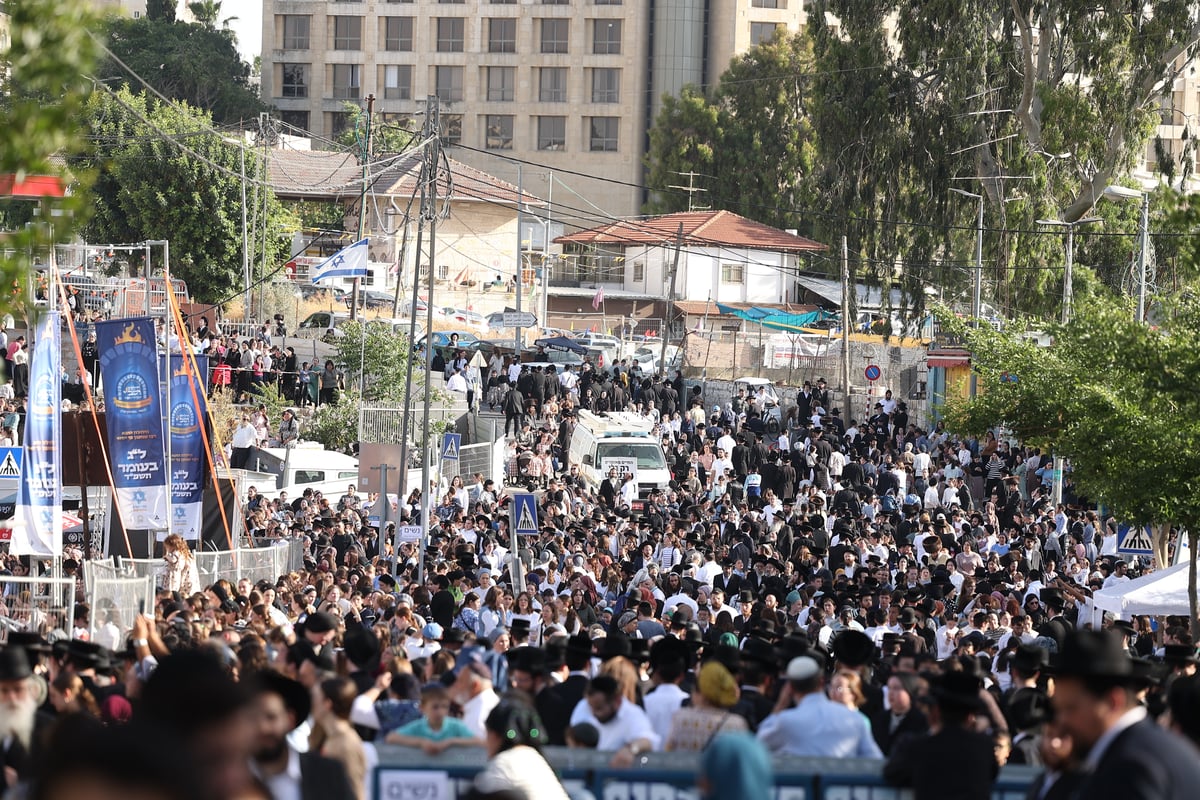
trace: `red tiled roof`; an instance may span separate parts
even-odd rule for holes
[[[715,211],[683,212],[653,217],[641,220],[624,220],[557,238],[554,242],[562,244],[635,245],[668,245],[673,243],[682,224],[684,244],[699,246],[720,246],[783,252],[807,252],[827,249],[825,245],[746,218],[726,210]]]

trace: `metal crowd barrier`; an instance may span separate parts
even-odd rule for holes
[[[223,579],[235,585],[243,577],[254,583],[265,579],[274,584],[280,576],[303,566],[303,541],[286,540],[286,544],[275,544],[256,547],[244,547],[229,551],[198,551],[194,553],[201,584],[206,587]],[[149,577],[154,584],[158,584],[164,562],[160,559],[141,559],[121,558],[121,574],[132,577]]]
[[[131,577],[102,577],[97,575],[92,580],[87,596],[91,611],[90,630],[91,640],[114,650],[123,649],[139,607],[153,614],[155,593],[155,585],[153,576]]]
[[[109,556],[103,559],[84,560],[82,569],[85,592],[90,592],[95,578],[99,577],[106,578],[114,578],[119,576],[120,572],[113,557]]]
[[[584,789],[598,800],[695,800],[699,759],[698,753],[648,753],[642,766],[619,771],[608,766],[612,753],[562,748],[547,748],[544,753],[570,795]],[[378,800],[419,800],[426,798],[449,800],[467,796],[474,776],[485,767],[486,757],[481,749],[454,748],[438,756],[428,756],[416,750],[387,745],[377,745],[380,763],[372,777],[370,796]],[[881,776],[883,762],[863,759],[774,758],[774,800],[907,800],[913,793],[886,785]],[[1038,771],[1028,767],[1005,767],[993,787],[992,800],[1022,800]]]
[[[0,578],[0,635],[7,641],[8,632],[19,631],[35,632],[44,636],[52,630],[59,630],[70,633],[75,602],[76,582],[74,578],[26,577],[12,577]]]

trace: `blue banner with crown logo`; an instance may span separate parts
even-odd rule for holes
[[[62,383],[60,318],[59,312],[47,312],[38,320],[29,370],[29,391],[20,499],[22,513],[16,515],[9,551],[14,554],[50,557],[62,555],[62,484],[60,468],[61,446],[61,405]]]
[[[204,377],[207,373],[207,356],[195,356],[194,372],[190,374],[183,355],[174,354],[170,356],[169,383],[169,430],[171,449],[171,517],[170,533],[177,534],[187,540],[198,540],[202,529],[205,452],[202,428],[207,413]],[[159,533],[160,540],[166,536],[166,531]]]
[[[128,318],[97,323],[97,336],[100,354],[100,371],[103,385],[109,454],[118,505],[124,528],[138,530],[167,530],[167,467],[164,456],[163,420],[154,324],[150,318]]]

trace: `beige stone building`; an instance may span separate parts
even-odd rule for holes
[[[685,83],[714,83],[733,55],[774,34],[778,25],[796,31],[805,19],[802,0],[481,0],[366,0],[358,3],[321,0],[263,0],[262,94],[286,123],[328,139],[347,123],[346,102],[361,104],[373,94],[380,120],[415,123],[428,94],[440,98],[444,137],[454,157],[545,198],[555,185],[566,224],[585,228],[607,217],[639,213],[643,198],[641,188],[647,129],[663,92],[677,92]],[[529,162],[518,177],[517,161]]]

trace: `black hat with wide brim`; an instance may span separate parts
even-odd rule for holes
[[[1097,679],[1124,685],[1134,685],[1142,682],[1143,677],[1138,675],[1133,662],[1124,646],[1123,637],[1107,631],[1082,630],[1072,633],[1066,640],[1053,665],[1052,671],[1056,678],[1072,678]]]
[[[978,676],[963,672],[948,672],[930,678],[930,692],[938,704],[944,707],[972,711],[982,711],[986,709],[986,705],[980,694],[984,684]]]
[[[285,706],[293,715],[294,720],[293,729],[306,721],[311,711],[311,693],[301,683],[272,670],[262,670],[252,679],[250,687],[253,695],[276,694],[282,698]]]

